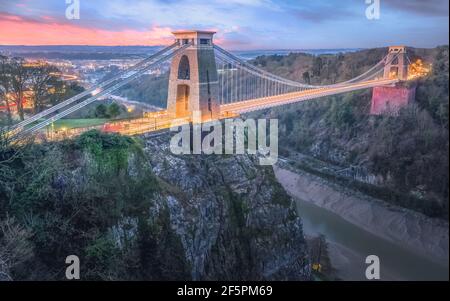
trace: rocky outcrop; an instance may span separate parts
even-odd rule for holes
[[[145,141],[145,149],[154,172],[160,179],[164,188],[164,197],[156,208],[166,208],[169,214],[171,228],[181,241],[185,256],[191,270],[191,278],[197,280],[310,280],[310,269],[301,221],[296,213],[294,203],[276,180],[272,168],[257,166],[257,158],[245,155],[234,156],[174,155],[170,152],[167,134],[157,137],[143,137]]]

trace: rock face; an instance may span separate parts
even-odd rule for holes
[[[181,241],[186,259],[190,267],[192,280],[310,280],[310,267],[300,218],[296,214],[293,201],[275,179],[272,168],[257,165],[257,158],[245,155],[228,156],[184,155],[173,155],[170,151],[168,134],[157,137],[142,137],[145,141],[145,151],[149,158],[153,171],[163,181],[167,191],[159,207],[168,209],[171,228]]]

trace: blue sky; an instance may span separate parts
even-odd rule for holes
[[[217,29],[217,42],[230,49],[354,48],[361,47],[365,48],[398,44],[420,47],[433,47],[437,45],[448,44],[449,24],[448,0],[381,0],[380,20],[367,20],[365,11],[367,7],[366,0],[341,0],[337,1],[313,0],[308,1],[294,0],[184,0],[81,0],[80,20],[69,20],[65,18],[66,0],[0,0],[0,44],[95,44],[99,45],[126,44],[139,44],[154,45],[163,43],[171,39],[170,31],[180,29]]]

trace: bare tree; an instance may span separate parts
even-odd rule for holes
[[[54,74],[58,71],[56,67],[46,64],[42,64],[42,65],[32,68],[31,71],[30,85],[34,93],[33,98],[33,103],[34,113],[37,113],[41,111],[44,105],[44,101],[48,98],[49,94],[49,86],[51,85],[55,78]]]
[[[6,219],[0,221],[0,280],[12,280],[10,274],[10,269],[21,264],[33,256],[33,248],[29,240],[31,233],[15,221],[15,219],[7,216]]]
[[[13,101],[17,107],[18,112],[20,120],[24,120],[24,112],[23,105],[24,93],[26,90],[30,80],[31,75],[30,68],[25,66],[23,58],[13,58],[10,65],[11,67],[11,83],[12,89]]]
[[[0,56],[0,101],[1,101],[6,104],[5,105],[7,110],[8,124],[12,124],[12,116],[11,111],[10,102],[8,98],[8,93],[11,92],[11,87],[10,68],[9,61],[8,57],[4,56]]]

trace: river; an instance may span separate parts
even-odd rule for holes
[[[425,216],[386,206],[381,202],[375,203],[361,196],[351,195],[343,192],[319,178],[303,173],[294,172],[278,167],[274,167],[275,175],[284,188],[296,201],[298,213],[302,219],[305,235],[310,236],[324,235],[327,241],[331,263],[336,270],[338,278],[345,280],[366,280],[365,275],[366,265],[365,258],[370,255],[377,255],[380,260],[381,272],[381,280],[449,280],[448,253],[448,223],[430,219]]]
[[[372,254],[377,255],[380,259],[380,267],[381,280],[449,280],[448,267],[441,266],[400,246],[378,237],[348,222],[336,214],[308,202],[296,199],[298,212],[302,219],[303,223],[304,231],[306,235],[314,235],[323,234],[329,243],[330,249],[331,260],[337,262],[339,270],[337,274],[350,278],[342,280],[365,280],[365,257]]]

